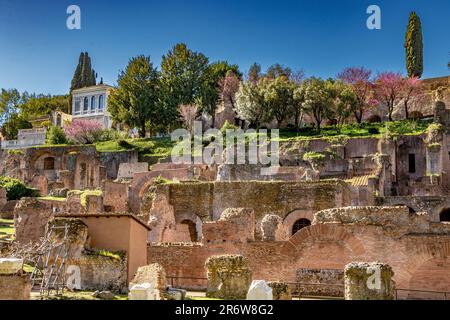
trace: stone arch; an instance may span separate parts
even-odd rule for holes
[[[291,231],[291,235],[293,235],[298,232],[302,229],[311,225],[311,221],[309,219],[303,218],[301,218],[295,222],[294,223]]]
[[[202,237],[202,225],[203,223],[201,219],[196,215],[192,213],[176,213],[175,216],[175,220],[176,224],[184,224],[188,225],[189,231],[191,236],[191,240],[192,242],[196,242],[201,241]]]
[[[365,254],[365,249],[362,242],[354,236],[345,230],[342,225],[328,224],[314,224],[310,226],[302,229],[291,237],[289,240],[290,244],[294,246],[296,251],[302,248],[302,243],[311,238],[318,238],[343,242],[351,251],[353,256],[361,256]]]
[[[45,157],[43,160],[43,169],[46,170],[55,170],[55,158],[50,156],[49,157]]]
[[[292,231],[295,223],[301,219],[306,219],[310,221],[311,223],[314,219],[314,213],[310,211],[297,209],[293,211],[286,215],[283,221],[283,225],[285,229],[285,230],[289,230],[289,235],[292,235]]]
[[[444,291],[449,292],[450,290],[450,258],[432,258],[419,265],[411,276],[409,282],[409,289],[418,290]],[[410,292],[409,291],[408,298],[413,299],[432,299],[443,298],[438,296],[437,294]]]
[[[445,208],[443,209],[442,209],[439,215],[439,220],[442,222],[450,222],[450,208]]]

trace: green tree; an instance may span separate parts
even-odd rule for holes
[[[203,76],[203,81],[201,87],[200,97],[196,100],[201,107],[202,105],[202,110],[212,116],[212,121],[213,127],[215,124],[215,118],[216,110],[221,98],[221,94],[222,90],[221,86],[222,82],[225,78],[229,72],[232,72],[240,78],[242,76],[237,65],[230,65],[224,61],[221,61],[212,63],[207,67]]]
[[[259,81],[262,76],[261,71],[261,67],[259,64],[255,63],[250,66],[247,76],[247,80],[252,83],[255,84]]]
[[[277,64],[273,64],[275,65],[271,65],[268,69],[265,76],[271,79],[274,79],[279,77],[283,77],[290,78],[292,74],[292,72],[291,68],[287,67],[282,66],[284,65]]]
[[[92,67],[91,59],[87,52],[82,52],[80,55],[78,64],[75,70],[73,78],[72,78],[70,91],[85,87],[92,86],[96,85],[96,75],[95,71]]]
[[[181,43],[174,46],[167,54],[163,56],[161,66],[161,90],[163,102],[168,115],[173,119],[178,119],[177,110],[179,105],[188,105],[197,103],[202,97],[202,91],[205,85],[205,73],[208,67],[208,58],[201,53],[195,52],[189,49],[185,44]]]
[[[332,103],[330,105],[329,113],[329,117],[336,120],[336,128],[339,134],[341,131],[341,129],[346,119],[351,115],[353,111],[356,107],[358,103],[357,97],[354,91],[352,86],[344,83],[340,81],[336,81],[327,85],[332,86],[328,90],[332,99]]]
[[[406,58],[407,72],[409,77],[416,77],[421,78],[423,71],[423,46],[422,31],[421,22],[419,17],[415,12],[411,12],[407,28],[406,35],[405,45],[406,51]]]
[[[266,79],[260,84],[265,84],[262,89],[264,94],[265,104],[267,105],[268,111],[270,115],[269,117],[273,119],[274,117],[277,121],[277,127],[281,128],[283,121],[288,118],[292,115],[293,108],[293,104],[294,88],[292,84],[287,77],[281,76],[274,79]]]
[[[295,129],[298,130],[303,117],[303,113],[305,110],[305,97],[306,85],[303,83],[297,84],[299,83],[293,83],[292,85],[294,86],[293,91],[293,95],[292,110],[294,117],[295,125]]]
[[[318,78],[312,77],[312,78],[305,80],[305,108],[307,112],[309,112],[314,119],[316,124],[316,127],[319,132],[321,131],[321,124],[323,120],[329,113],[329,108],[332,103],[333,95],[332,87],[329,80],[325,80]]]
[[[125,71],[121,71],[118,78],[118,88],[112,92],[109,98],[109,111],[113,119],[118,122],[123,123],[131,127],[135,126],[139,128],[139,133],[140,137],[146,137],[146,125],[153,126],[159,124],[163,116],[159,99],[160,75],[156,68],[155,69],[149,57],[141,55],[131,59],[128,64]]]
[[[248,122],[253,125],[258,129],[262,123],[268,119],[269,114],[267,106],[265,102],[263,90],[261,88],[264,86],[260,84],[254,84],[249,81],[241,84],[239,90],[236,95],[236,112],[239,118]],[[263,79],[259,81],[265,81]]]

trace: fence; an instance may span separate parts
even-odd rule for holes
[[[411,289],[403,289],[397,288],[399,289],[395,289],[395,299],[398,300],[449,300],[450,296],[450,292],[440,291],[423,290]]]

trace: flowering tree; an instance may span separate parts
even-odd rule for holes
[[[239,89],[240,81],[239,79],[233,71],[228,71],[226,75],[220,82],[220,88],[221,98],[224,103],[228,103],[233,107],[231,108],[235,109],[236,101],[236,93],[237,93]]]
[[[402,97],[403,87],[404,80],[401,74],[397,73],[389,72],[383,72],[379,73],[375,81],[374,91],[376,100],[387,108],[389,121],[393,121],[392,116],[394,109],[395,105],[400,101]]]
[[[337,77],[345,83],[351,85],[356,96],[356,103],[355,103],[352,111],[354,115],[357,122],[360,123],[362,122],[364,112],[372,106],[372,93],[373,85],[371,79],[372,71],[364,68],[365,67],[350,67],[343,70]]]
[[[97,141],[98,138],[101,134],[103,130],[102,125],[98,122],[93,120],[89,120],[75,119],[70,125],[65,127],[64,129],[66,137],[71,141],[78,144],[91,144]]]
[[[417,77],[413,77],[409,78],[404,78],[402,82],[402,92],[401,92],[403,100],[405,116],[407,120],[409,116],[408,107],[411,102],[420,102],[424,96],[424,87],[422,81]]]
[[[191,104],[187,105],[180,105],[178,109],[182,120],[184,123],[187,129],[192,132],[194,123],[199,109],[197,105]]]

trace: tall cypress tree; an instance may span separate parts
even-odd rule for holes
[[[77,89],[90,86],[96,85],[96,75],[95,71],[92,67],[91,60],[87,52],[82,52],[80,55],[78,64],[74,73],[73,78],[71,82],[71,91]]]
[[[408,76],[411,77],[421,77],[423,72],[423,47],[422,30],[421,23],[420,19],[414,11],[410,13],[406,36],[405,44],[406,52],[406,60]]]

